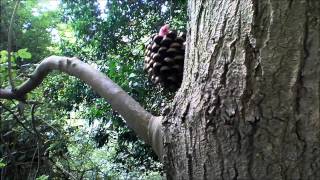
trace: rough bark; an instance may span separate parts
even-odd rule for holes
[[[189,10],[189,23],[187,39],[186,58],[183,83],[176,96],[168,115],[163,119],[164,131],[164,158],[167,171],[168,179],[320,179],[320,69],[319,28],[320,4],[318,0],[190,0],[188,4]]]

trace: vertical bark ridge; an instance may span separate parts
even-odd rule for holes
[[[254,0],[236,1],[218,0],[212,1],[190,0],[189,5],[189,18],[186,60],[183,83],[174,100],[172,110],[165,119],[168,123],[164,126],[166,159],[167,167],[171,170],[167,178],[178,179],[238,179],[295,179],[304,178],[315,179],[320,178],[320,173],[315,169],[320,168],[320,91],[319,30],[319,2],[314,0],[292,1],[282,1],[276,0],[260,1]]]

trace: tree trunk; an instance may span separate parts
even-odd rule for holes
[[[320,40],[319,31],[320,1],[314,0],[189,0],[189,22],[187,40],[187,51],[183,83],[177,94],[170,110],[163,121],[164,129],[164,158],[168,179],[320,179],[320,53],[319,44]]]

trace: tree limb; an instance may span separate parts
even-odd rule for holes
[[[53,70],[59,70],[68,74],[76,77],[92,87],[98,94],[106,99],[108,103],[110,103],[113,109],[117,111],[124,119],[130,128],[134,130],[136,134],[153,147],[153,149],[161,159],[163,146],[162,144],[161,121],[162,117],[155,117],[148,112],[137,102],[123,90],[104,74],[95,69],[88,64],[85,63],[76,58],[72,58],[56,56],[51,56],[42,61],[31,75],[29,79],[13,91],[9,89],[0,89],[0,98],[5,99],[15,99],[19,100],[24,98],[27,94],[40,85],[44,78]]]
[[[11,86],[12,89],[16,89],[15,88],[13,80],[12,71],[11,56],[12,40],[12,26],[15,14],[16,14],[16,11],[19,5],[20,0],[17,0],[13,10],[9,26],[8,31],[8,50],[7,48],[8,54],[8,61],[7,59],[8,65],[8,72],[9,82]]]

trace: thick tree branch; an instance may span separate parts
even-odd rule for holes
[[[162,157],[162,148],[161,117],[156,117],[147,112],[144,108],[117,85],[105,75],[92,67],[76,58],[72,58],[56,56],[52,56],[43,60],[38,66],[35,71],[31,74],[30,79],[25,82],[13,91],[9,89],[0,89],[0,98],[7,99],[15,99],[19,100],[24,99],[25,95],[40,85],[43,80],[51,70],[59,70],[80,79],[93,88],[98,94],[106,99],[108,103],[110,103],[113,109],[117,111],[125,120],[129,127],[133,129],[138,136],[151,145],[160,158]]]

